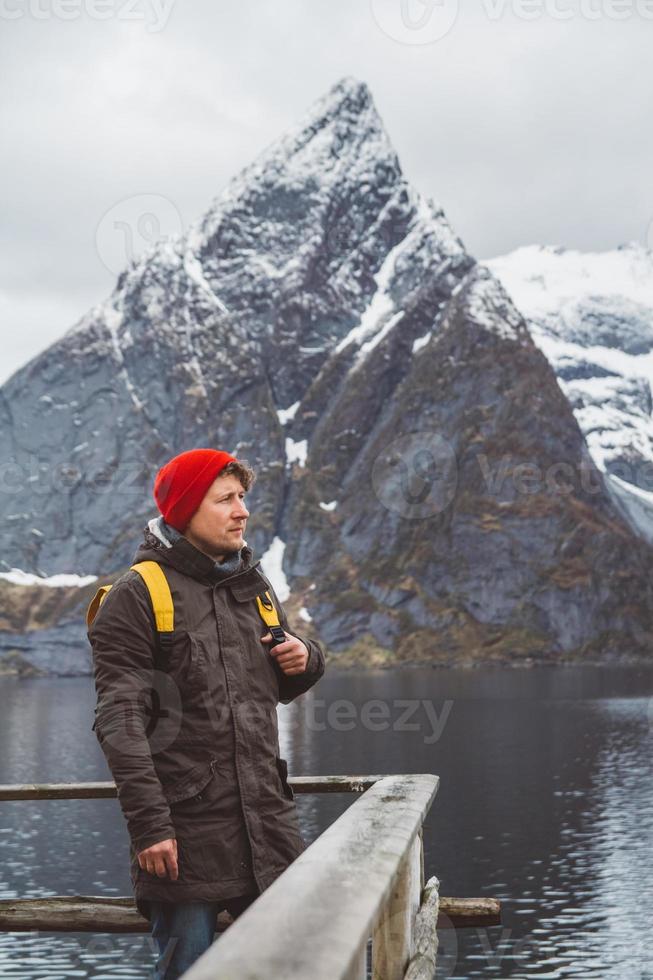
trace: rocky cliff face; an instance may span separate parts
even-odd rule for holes
[[[528,246],[487,262],[488,267],[498,276],[525,317],[534,340],[550,362],[585,437],[594,462],[606,477],[606,486],[618,508],[636,532],[653,544],[653,399],[651,389],[653,378],[653,251],[634,241],[612,251],[585,254],[559,247]]]
[[[76,585],[20,584],[2,579],[0,583],[0,674],[7,673],[29,676],[40,674],[78,675],[90,673],[92,668],[90,648],[82,626],[86,609],[96,591],[97,582],[81,586]]]
[[[0,495],[5,532],[4,565],[37,572],[117,573],[129,564],[146,520],[155,513],[150,490],[155,471],[170,455],[196,445],[222,446],[252,462],[259,475],[249,500],[248,543],[261,555],[275,540],[291,585],[298,631],[314,630],[336,655],[388,660],[555,659],[649,653],[653,553],[616,510],[552,369],[498,279],[466,252],[439,206],[409,187],[365,85],[344,78],[287,134],[233,180],[198,223],[181,239],[157,246],[120,275],[115,291],[58,342],[12,377],[0,392],[1,454],[13,467]],[[38,647],[39,630],[28,641]]]
[[[554,373],[500,284],[485,267],[476,264],[463,279],[441,315],[432,307],[431,330],[413,352],[388,336],[357,369],[358,378],[343,385],[312,437],[303,478],[294,483],[286,530],[289,572],[316,582],[306,599],[326,640],[337,647],[386,648],[400,659],[453,660],[537,658],[555,661],[649,650],[653,594],[647,572],[651,567],[651,548],[635,536],[616,512]],[[427,323],[428,297],[404,313],[401,330],[411,337],[414,319]],[[319,505],[334,498],[338,506],[327,511]]]

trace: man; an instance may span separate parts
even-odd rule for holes
[[[220,450],[200,449],[180,453],[158,471],[153,491],[161,516],[150,520],[134,562],[153,561],[163,570],[172,598],[174,620],[162,631],[147,583],[138,571],[128,570],[108,590],[89,628],[97,696],[95,731],[113,775],[130,837],[131,874],[137,908],[149,919],[159,951],[154,978],[169,980],[180,976],[213,941],[217,913],[225,907],[236,917],[304,850],[286,764],[279,752],[276,707],[307,691],[324,673],[324,654],[318,642],[289,634],[286,614],[243,537],[249,512],[243,500],[256,476],[247,464]],[[278,614],[284,639],[275,646],[257,599],[267,592]]]

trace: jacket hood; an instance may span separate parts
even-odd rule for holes
[[[259,565],[261,561],[253,562],[253,551],[245,542],[240,550],[241,566],[237,571],[226,576],[219,571],[219,565],[210,557],[195,547],[192,543],[182,536],[173,541],[166,535],[161,516],[150,519],[143,531],[143,540],[135,552],[133,563],[148,560],[154,560],[171,566],[183,573],[204,582],[213,583],[222,582],[244,573]]]

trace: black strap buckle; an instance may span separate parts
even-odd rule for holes
[[[174,631],[157,631],[157,646],[155,662],[155,667],[164,671],[167,669],[170,651],[171,651],[175,634]]]
[[[277,645],[286,641],[285,631],[279,626],[270,626],[269,629],[274,641],[269,645],[273,647]]]

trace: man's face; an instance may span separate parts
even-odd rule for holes
[[[233,473],[226,476],[218,476],[206,493],[200,506],[183,532],[184,536],[196,547],[216,560],[220,560],[229,552],[237,551],[243,546],[245,525],[249,512],[244,503],[245,492],[239,479]]]

